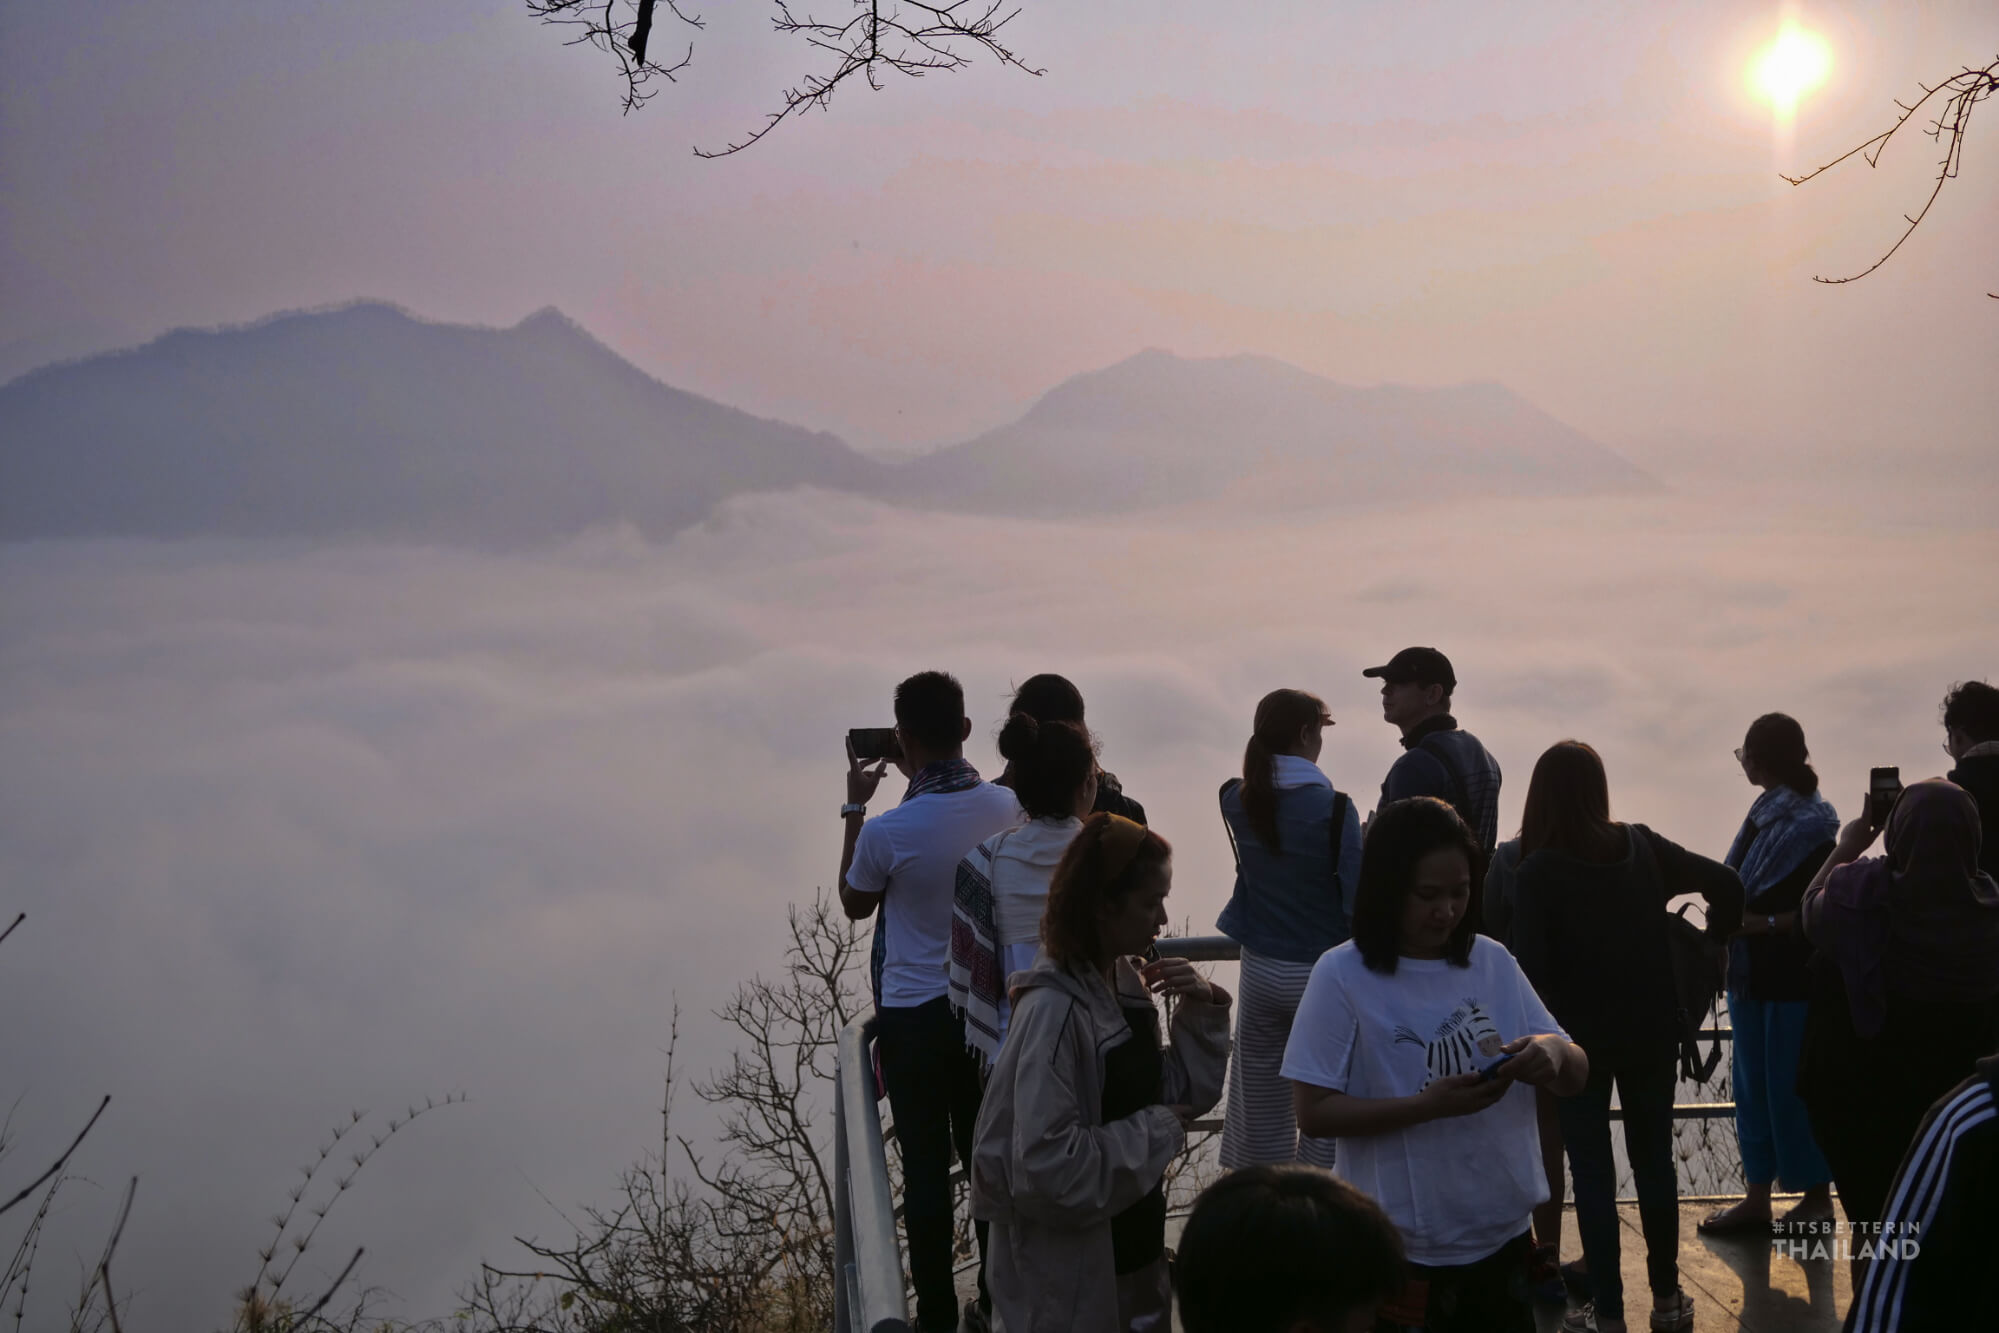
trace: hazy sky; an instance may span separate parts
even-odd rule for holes
[[[536,26],[513,0],[356,0],[303,6],[216,0],[109,0],[0,10],[0,366],[365,294],[438,318],[504,324],[552,302],[668,382],[886,449],[958,438],[1005,420],[1054,381],[1154,344],[1188,354],[1263,351],[1348,382],[1500,380],[1614,447],[1682,436],[1824,451],[1894,449],[1989,428],[1999,280],[1989,240],[1999,222],[1999,137],[1973,134],[1963,171],[1915,242],[1867,284],[1829,290],[1806,279],[1870,262],[1925,191],[1932,145],[1897,142],[1879,172],[1856,166],[1795,192],[1774,172],[1829,157],[1882,126],[1891,98],[1999,46],[1989,4],[1859,5],[1801,11],[1833,46],[1832,81],[1804,104],[1787,148],[1742,73],[1780,21],[1777,5],[1180,3],[1027,1],[1010,37],[1044,77],[990,67],[848,94],[733,161],[700,162],[689,151],[752,126],[810,62],[749,0],[708,5],[693,68],[643,112],[620,118],[608,64]]]

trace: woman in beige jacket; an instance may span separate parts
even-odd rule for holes
[[[1170,1302],[1164,1247],[1165,1168],[1185,1144],[1185,1124],[1219,1100],[1228,1056],[1229,996],[1178,958],[1136,963],[1168,921],[1163,905],[1171,880],[1170,847],[1157,835],[1119,816],[1098,813],[1088,817],[1055,871],[1042,928],[1043,948],[1033,967],[1010,978],[1013,1016],[981,1106],[971,1169],[973,1216],[991,1224],[987,1269],[997,1327],[1005,1333],[1165,1333]],[[1169,1043],[1162,1049],[1155,993],[1173,1000]]]

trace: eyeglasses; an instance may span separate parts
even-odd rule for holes
[[[1733,752],[1733,756],[1738,763],[1745,763],[1746,755],[1746,749],[1743,747],[1736,747]]]

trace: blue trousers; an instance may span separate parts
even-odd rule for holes
[[[1740,1155],[1746,1179],[1752,1186],[1779,1183],[1785,1190],[1800,1191],[1827,1185],[1832,1172],[1814,1137],[1806,1108],[1795,1087],[1808,1005],[1806,1001],[1761,1001],[1731,988],[1728,998],[1733,1034],[1733,1086]]]

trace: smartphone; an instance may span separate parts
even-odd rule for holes
[[[847,748],[851,758],[864,763],[884,760],[896,761],[903,756],[894,727],[852,728],[847,735]]]
[[[1508,1053],[1501,1056],[1485,1066],[1478,1071],[1481,1081],[1491,1081],[1496,1077],[1500,1069],[1514,1057],[1514,1053]]]
[[[1885,827],[1890,812],[1902,790],[1898,767],[1876,767],[1871,769],[1868,799],[1869,822],[1876,828]]]

